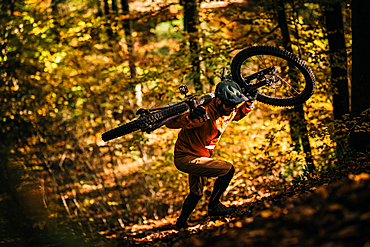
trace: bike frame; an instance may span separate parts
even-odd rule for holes
[[[221,77],[221,81],[228,79],[235,81],[241,87],[241,93],[250,98],[256,96],[257,100],[268,105],[286,107],[298,105],[303,103],[312,96],[316,87],[316,83],[315,76],[310,68],[303,60],[291,53],[275,47],[267,46],[252,46],[241,51],[234,57],[230,65],[231,73],[226,76],[227,69],[223,67],[223,72]],[[203,105],[207,104],[215,97],[213,93],[199,96],[187,95],[188,91],[186,86],[184,85],[179,88],[181,93],[185,95],[185,99],[180,101],[161,106],[148,109],[139,109],[136,114],[138,118],[125,124],[103,133],[102,137],[104,141],[108,141],[126,134],[139,130],[149,133],[184,114],[188,114],[191,110],[199,105]],[[255,70],[255,67],[245,70],[245,66],[249,67],[251,62],[256,65],[260,70],[249,76],[245,76],[242,74],[248,74]],[[295,68],[294,72],[298,71],[297,79],[290,74],[290,63]],[[275,67],[275,58],[282,59],[284,62]],[[273,57],[264,61],[264,57],[258,57],[261,55],[268,55]],[[256,90],[264,86],[266,90],[258,91]],[[267,64],[272,67],[265,69]],[[284,91],[280,92],[281,87]],[[257,59],[254,63],[253,59]],[[286,70],[287,66],[289,70]]]
[[[186,103],[188,106],[188,110],[183,113],[182,114],[173,116],[166,119],[165,119],[159,123],[152,127],[150,127],[144,131],[150,132],[164,125],[168,122],[181,116],[187,113],[192,109],[198,106],[195,99],[196,97],[193,95],[187,95],[185,94],[186,99],[184,100],[172,103],[162,106],[148,109],[143,111],[139,118],[149,113],[162,110],[167,108],[172,107],[179,104]],[[184,86],[185,85],[181,86],[184,87]]]
[[[173,103],[162,106],[149,109],[149,112],[152,112],[165,109],[166,108],[179,104],[183,103],[184,102],[188,104],[188,99],[187,99]],[[156,129],[164,125],[168,122],[188,112],[189,112],[189,110],[185,112],[184,113],[179,115],[173,116],[164,120],[154,127],[152,128],[155,129]],[[189,108],[190,110],[190,105]]]
[[[151,132],[151,131],[160,127],[164,125],[168,122],[181,116],[187,113],[192,109],[198,106],[195,99],[195,95],[186,95],[187,89],[185,85],[182,85],[180,88],[181,93],[185,95],[186,99],[181,101],[176,102],[161,106],[148,109],[140,109],[137,114],[141,114],[139,118],[143,116],[152,112],[159,111],[178,104],[186,103],[189,107],[189,109],[183,113],[166,119],[152,127],[145,130]],[[275,67],[270,67],[251,75],[244,78],[245,85],[241,85],[242,93],[247,93],[250,91],[269,84],[269,79],[265,77],[272,74],[276,71]],[[248,83],[255,79],[258,79],[262,81],[252,85]],[[223,81],[226,77],[225,76],[226,70],[224,69],[222,77]]]

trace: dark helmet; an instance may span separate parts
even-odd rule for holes
[[[216,97],[220,98],[222,102],[232,104],[238,104],[245,101],[248,101],[248,98],[241,93],[241,89],[239,85],[233,81],[231,80],[225,80],[216,85],[215,93]]]

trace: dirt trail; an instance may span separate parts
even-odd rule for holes
[[[221,246],[338,246],[353,246],[370,247],[370,165],[366,162],[348,165],[315,178],[290,187],[285,191],[277,195],[263,198],[255,202],[238,206],[236,212],[228,217],[209,217],[186,231],[179,232],[173,229],[174,219],[169,218],[153,223],[152,227],[148,226],[142,233],[135,236],[127,235],[121,238],[117,238],[118,246]]]

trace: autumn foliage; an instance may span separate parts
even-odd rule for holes
[[[319,201],[324,200],[325,204],[322,210],[331,214],[340,214],[344,223],[337,230],[349,238],[369,220],[368,212],[347,211],[348,205],[338,201],[341,197],[335,195],[348,182],[348,191],[342,192],[351,197],[351,190],[362,190],[352,198],[358,207],[362,207],[361,199],[369,185],[368,155],[349,148],[349,139],[353,133],[369,132],[368,109],[357,116],[346,114],[336,119],[333,114],[333,98],[338,92],[331,76],[332,56],[329,45],[323,4],[334,4],[338,1],[313,1],[307,4],[300,1],[259,1],[232,1],[226,5],[203,2],[199,9],[198,52],[194,53],[190,47],[193,34],[184,29],[184,10],[181,1],[129,2],[130,10],[124,9],[124,1],[53,1],[32,0],[28,1],[0,1],[1,14],[0,27],[1,39],[0,75],[1,129],[0,198],[1,243],[13,246],[59,244],[84,246],[118,244],[141,244],[164,243],[175,245],[180,238],[183,246],[204,245],[222,237],[224,243],[241,235],[245,236],[245,244],[262,244],[255,236],[278,237],[272,232],[282,223],[297,226],[297,234],[310,243],[317,244],[300,226],[302,217],[321,215]],[[187,192],[187,175],[180,172],[173,166],[173,148],[177,132],[163,127],[149,134],[136,132],[106,143],[101,140],[102,133],[133,119],[137,110],[162,105],[182,99],[177,87],[186,83],[193,94],[211,93],[220,79],[222,67],[229,66],[233,56],[243,48],[254,45],[270,45],[285,48],[277,17],[279,8],[284,8],[293,52],[307,62],[317,77],[317,91],[302,107],[307,133],[299,132],[297,136],[292,135],[292,120],[297,112],[291,109],[277,108],[257,103],[255,110],[240,122],[231,124],[223,135],[214,154],[215,158],[231,161],[236,168],[235,176],[223,199],[228,204],[237,206],[239,211],[232,219],[207,219],[207,200],[214,181],[209,179],[205,194],[191,219],[195,225],[202,224],[195,231],[198,237],[191,239],[192,233],[167,232],[150,235],[157,226],[171,225],[178,214]],[[341,3],[344,22],[343,31],[347,60],[339,59],[351,74],[351,10],[348,0]],[[320,225],[314,232],[320,236],[331,232],[324,227],[330,220],[313,222],[313,217],[304,223]],[[288,227],[282,229],[281,246],[289,240],[292,245],[301,238],[289,237],[293,230]],[[308,154],[313,159],[315,171],[309,175],[306,163]],[[360,221],[359,225],[345,225],[349,217]],[[194,56],[199,58],[200,71],[194,71]],[[310,154],[302,148],[305,144],[303,140],[309,140]],[[200,77],[201,89],[193,84],[194,78]],[[292,204],[297,205],[289,216],[286,212]],[[296,194],[311,194],[301,200]],[[344,173],[350,164],[353,169]],[[327,187],[334,180],[340,181]],[[309,206],[307,200],[314,201]]]

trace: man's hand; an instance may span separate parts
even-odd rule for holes
[[[209,119],[208,113],[207,113],[206,109],[202,106],[197,106],[192,110],[188,116],[189,120],[190,120],[197,118],[200,122],[203,122]]]

